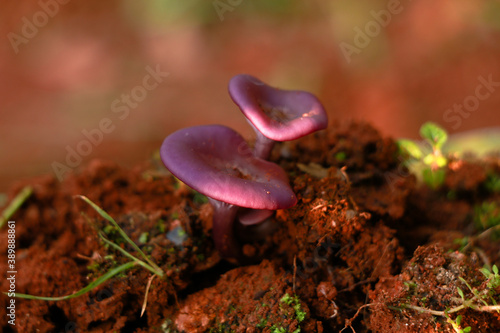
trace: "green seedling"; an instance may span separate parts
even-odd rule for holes
[[[480,270],[487,280],[487,288],[494,291],[494,290],[500,286],[500,278],[498,266],[494,265],[493,266],[490,270],[488,267],[485,267]],[[493,303],[496,304],[496,303],[493,299]]]
[[[405,157],[406,165],[422,178],[425,183],[432,188],[435,189],[441,186],[445,179],[445,170],[444,168],[447,164],[447,160],[442,151],[442,146],[446,143],[448,136],[445,130],[430,121],[421,126],[420,131],[421,136],[430,146],[431,150],[411,140],[405,139],[400,139],[397,142],[401,155]]]
[[[54,297],[38,296],[19,293],[15,293],[15,297],[20,298],[36,300],[55,301],[66,300],[80,296],[90,291],[109,280],[116,275],[138,266],[140,266],[148,270],[153,273],[152,278],[149,279],[147,287],[143,306],[141,316],[145,309],[146,305],[148,292],[152,279],[156,276],[163,277],[164,273],[161,268],[156,265],[128,236],[119,226],[113,218],[102,209],[85,196],[76,196],[87,203],[103,218],[108,221],[124,240],[138,253],[142,260],[128,252],[119,245],[109,240],[106,235],[102,230],[98,231],[98,235],[105,244],[121,253],[126,257],[130,259],[130,261],[117,267],[111,269],[103,275],[99,277],[85,287],[70,295]]]

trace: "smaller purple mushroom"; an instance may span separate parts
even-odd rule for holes
[[[290,208],[296,204],[297,200],[295,195],[289,185],[287,176],[283,169],[276,164],[256,157],[251,153],[244,139],[236,131],[221,125],[207,125],[186,128],[173,133],[164,140],[160,150],[161,159],[167,168],[180,180],[197,191],[207,196],[214,209],[213,226],[213,236],[216,247],[224,258],[239,258],[241,254],[241,248],[236,241],[234,235],[233,224],[237,216],[238,210],[242,207],[263,211],[255,214],[245,213],[248,225],[258,223],[270,215],[267,211]]]
[[[271,151],[275,141],[291,141],[327,127],[328,121],[327,115],[320,101],[312,94],[304,91],[290,90],[283,90],[269,86],[253,76],[241,74],[235,76],[230,80],[228,89],[231,97],[244,114],[254,129],[257,136],[254,152],[257,157],[267,159]]]

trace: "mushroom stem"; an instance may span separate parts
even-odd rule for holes
[[[270,139],[262,134],[252,123],[250,123],[254,130],[256,134],[256,139],[254,147],[254,155],[259,158],[267,160],[268,159],[273,148],[275,143],[275,141]]]
[[[258,224],[250,225],[244,225],[240,223],[235,224],[235,233],[237,237],[240,242],[254,242],[264,240],[267,236],[271,235],[278,229],[278,225],[273,219],[269,217],[263,221]]]
[[[235,240],[234,229],[234,223],[239,207],[234,205],[222,202],[208,197],[208,199],[214,209],[212,233],[216,249],[217,249],[223,258],[239,258],[241,254],[241,249]]]

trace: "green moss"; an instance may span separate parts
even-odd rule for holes
[[[287,293],[281,298],[280,302],[283,303],[288,304],[286,305],[291,305],[292,301],[293,303],[293,298]]]
[[[99,270],[99,266],[100,266],[98,262],[95,262],[91,263],[91,264],[87,266],[87,270],[91,271],[92,272],[97,272]]]
[[[165,233],[166,231],[166,221],[162,219],[159,219],[156,223],[155,228],[161,233]]]
[[[279,327],[279,328],[274,325],[271,328],[271,332],[274,333],[287,333],[286,329],[282,327]]]
[[[293,308],[295,313],[295,317],[296,319],[299,323],[305,320],[307,313],[302,309],[299,297],[296,295],[292,297],[287,293],[280,299],[280,303],[285,304]],[[300,333],[300,328],[299,331]]]
[[[345,161],[347,157],[346,153],[341,151],[341,152],[336,153],[335,155],[335,159],[340,162]]]
[[[265,318],[261,318],[261,319],[259,323],[259,324],[256,325],[257,328],[261,328],[261,329],[266,327],[267,325],[268,320]]]
[[[122,244],[126,243],[125,239],[121,236],[117,228],[116,228],[112,225],[109,224],[105,226],[102,230],[109,240],[110,240],[117,244]],[[105,248],[108,248],[108,244],[104,244]]]
[[[217,323],[215,328],[210,328],[209,333],[231,333],[235,331],[231,330],[227,323]]]

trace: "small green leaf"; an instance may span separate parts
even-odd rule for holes
[[[459,315],[456,317],[456,323],[459,327],[461,322],[462,317],[463,316]]]
[[[464,333],[467,333],[471,331],[471,327],[469,326],[465,328],[462,330]]]
[[[497,275],[498,275],[499,271],[498,267],[495,265],[493,265],[492,269],[494,274]]]
[[[485,267],[481,268],[479,271],[486,277],[484,278],[489,278],[491,274],[491,272]]]
[[[433,154],[429,154],[424,157],[423,162],[427,165],[432,166],[435,161],[435,156]]]
[[[422,151],[418,144],[411,140],[405,139],[401,139],[397,141],[397,145],[398,145],[400,151],[406,153],[412,157],[416,159],[421,159],[423,155]]]
[[[447,132],[442,128],[436,124],[432,122],[425,122],[420,129],[420,135],[430,143],[432,147],[436,149],[440,149],[447,140]]]
[[[138,242],[142,244],[146,244],[148,241],[149,234],[148,232],[144,232],[142,233],[141,233],[139,237]]]
[[[447,160],[444,156],[440,155],[441,156],[437,156],[435,160],[436,161],[436,165],[440,167],[442,167],[446,166],[447,162]]]
[[[464,294],[462,290],[458,287],[457,286],[457,291],[460,296],[462,299],[463,300],[465,300]],[[458,318],[462,318],[459,316],[457,318],[458,321]]]

